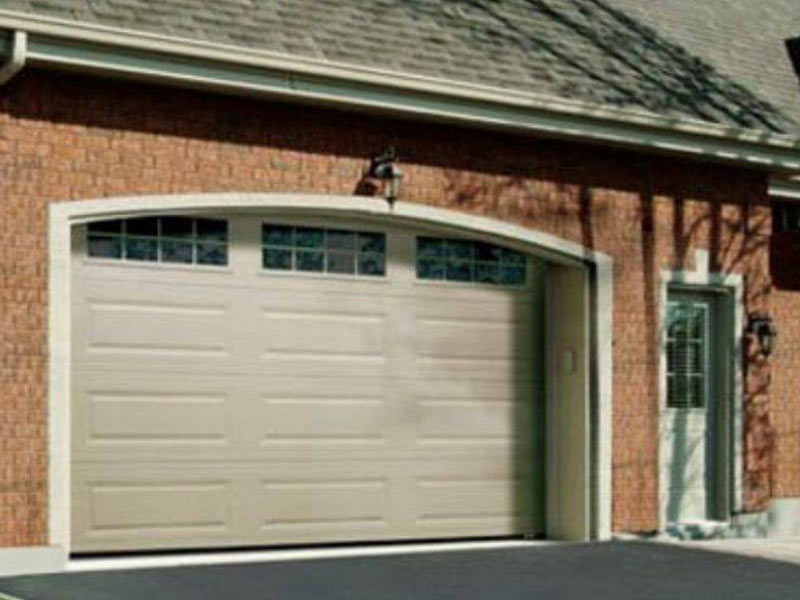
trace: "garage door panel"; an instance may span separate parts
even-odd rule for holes
[[[259,407],[256,413],[257,431],[258,456],[296,460],[325,459],[334,456],[347,460],[362,458],[387,458],[400,451],[395,423],[398,409],[397,394],[388,379],[372,377],[288,377],[284,375],[278,378],[260,377],[257,382]]]
[[[76,328],[73,349],[75,365],[102,366],[116,368],[135,366],[142,369],[207,371],[211,368],[230,368],[242,358],[242,349],[233,344],[237,336],[229,325],[239,319],[235,299],[228,293],[216,295],[213,300],[186,300],[186,291],[177,286],[163,286],[146,290],[147,286],[113,285],[110,281],[89,285],[88,295],[77,306]]]
[[[389,344],[386,319],[382,315],[366,316],[338,312],[298,313],[265,311],[263,332],[260,338],[259,368],[264,372],[279,374],[301,374],[314,377],[326,376],[349,377],[382,377],[386,375],[388,367],[387,357]]]
[[[278,443],[308,443],[334,441],[346,443],[384,443],[391,425],[385,401],[378,399],[292,399],[264,399],[263,444]]]
[[[397,425],[406,409],[390,380],[378,378],[305,378],[257,376],[193,376],[157,374],[144,372],[110,372],[103,370],[85,370],[74,384],[73,451],[75,459],[94,461],[123,461],[133,459],[163,459],[226,460],[233,458],[318,460],[328,458],[333,450],[344,460],[369,457],[393,458],[403,453]]]
[[[529,383],[536,381],[536,374],[531,360],[496,359],[482,359],[459,357],[438,356],[434,357],[421,357],[416,359],[418,376],[430,381],[439,379],[450,380],[462,379],[472,381],[495,381],[514,380]]]
[[[424,303],[427,307],[422,314],[429,314],[433,313],[444,314],[436,307],[442,307],[465,304],[471,305],[460,310],[464,310],[474,318],[485,318],[486,314],[485,310],[481,313],[478,306],[492,305],[498,316],[517,314],[514,307],[524,304],[532,306],[531,294],[534,286],[516,286],[512,287],[450,281],[416,280],[412,282],[412,295],[418,301]]]
[[[487,401],[477,400],[443,400],[435,398],[427,398],[418,400],[419,417],[418,422],[418,440],[423,441],[446,441],[450,440],[483,442],[488,441],[511,443],[516,439],[529,439],[531,432],[530,408],[526,403],[491,400]]]
[[[486,373],[491,378],[507,379],[509,371],[520,379],[532,379],[533,365],[540,359],[538,323],[536,303],[532,302],[530,292],[523,293],[504,290],[472,290],[442,284],[417,287],[427,293],[429,297],[416,297],[413,307],[415,318],[415,347],[424,375],[439,376],[448,373],[458,375],[479,369],[481,379]]]
[[[303,540],[325,537],[334,541],[347,541],[354,535],[362,535],[369,539],[376,539],[389,534],[396,535],[397,528],[392,503],[399,491],[397,473],[400,461],[363,458],[348,460],[319,460],[300,463],[293,461],[273,461],[254,474],[258,487],[254,509],[257,526],[262,538],[288,543],[293,538]]]
[[[485,323],[501,325],[511,323],[535,324],[537,304],[531,300],[530,292],[520,293],[501,288],[488,291],[460,288],[456,295],[447,283],[414,288],[422,292],[413,297],[414,313],[420,319],[441,320],[451,320],[462,319],[471,323]]]
[[[481,535],[494,530],[494,535],[528,531],[533,527],[531,485],[532,472],[511,462],[485,461],[478,465],[463,461],[449,461],[443,460],[435,467],[429,464],[419,466],[414,482],[413,502],[415,507],[415,523],[420,534],[427,535],[434,531],[446,531],[453,535]]]
[[[293,355],[279,354],[266,354],[261,357],[263,366],[262,372],[271,375],[278,376],[293,375],[299,377],[308,377],[316,379],[323,379],[332,377],[347,378],[373,378],[386,376],[389,368],[387,359],[382,356],[354,355],[336,355],[328,353],[315,354],[310,352]]]
[[[468,309],[475,305],[465,304],[451,307],[446,317],[439,312],[447,309],[445,305],[437,306],[435,311],[427,310],[429,316],[421,317],[419,313],[424,311],[425,305],[417,305],[418,314],[415,326],[415,346],[419,375],[427,380],[434,379],[463,378],[474,380],[515,381],[531,381],[539,377],[535,367],[540,362],[540,350],[536,341],[539,336],[531,335],[532,319],[528,316],[517,319],[498,316],[484,305],[480,306],[482,315],[478,318],[471,315]]]
[[[312,525],[304,524],[282,524],[259,530],[262,536],[268,536],[271,545],[319,544],[322,538],[329,543],[362,542],[407,539],[411,537],[404,532],[397,531],[387,526],[385,522],[370,519],[363,521],[342,522],[332,521],[320,521]]]
[[[407,457],[394,461],[298,462],[230,463],[188,466],[182,463],[140,463],[111,468],[101,466],[75,473],[83,484],[77,489],[90,488],[89,501],[74,500],[76,507],[84,507],[73,523],[81,533],[80,544],[84,551],[116,550],[122,548],[136,548],[228,545],[233,538],[240,543],[296,543],[320,541],[340,541],[513,534],[533,527],[525,509],[529,504],[529,483],[512,460],[471,459],[456,461],[411,461]],[[403,487],[403,479],[416,472],[410,486]]]
[[[390,285],[358,282],[351,278],[345,281],[338,281],[336,287],[331,287],[323,280],[309,280],[302,278],[284,278],[259,278],[259,305],[263,312],[291,313],[301,315],[318,315],[363,317],[370,318],[387,316],[387,307],[393,300],[391,291],[397,289]],[[281,287],[276,286],[275,281],[283,279]]]
[[[182,395],[141,394],[123,395],[117,393],[91,394],[87,401],[90,413],[88,437],[90,442],[97,443],[120,441],[137,443],[156,440],[162,443],[178,443],[182,442],[215,443],[225,442],[228,437],[226,423],[228,416],[227,398],[223,396],[186,394]]]
[[[525,331],[528,326],[534,327],[536,306],[526,302],[509,302],[505,303],[491,302],[471,302],[462,300],[447,302],[415,299],[412,305],[417,322],[421,325],[448,326],[466,328],[458,331],[470,336],[470,329],[508,330]],[[524,334],[519,337],[525,338],[530,337]]]
[[[111,289],[120,285],[127,286],[132,281],[140,282],[143,292],[159,288],[174,288],[198,290],[191,296],[203,298],[200,289],[230,289],[239,285],[239,275],[230,267],[206,267],[175,264],[171,265],[139,262],[80,258],[80,254],[73,254],[76,275],[75,286],[80,295],[92,295],[90,291],[101,286]]]
[[[264,326],[265,358],[269,359],[281,354],[320,356],[329,353],[337,357],[368,358],[385,355],[386,349],[385,319],[379,316],[365,316],[327,312],[318,314],[278,312],[264,313],[265,328]]]
[[[140,268],[128,263],[79,261],[73,293],[73,552],[168,548],[237,546],[518,534],[535,530],[532,483],[540,462],[533,445],[536,407],[541,391],[538,281],[526,289],[444,282],[422,283],[415,280],[414,232],[389,231],[386,278],[267,271],[261,268],[255,225],[242,218],[231,220],[229,266],[218,271],[156,264]]]
[[[301,479],[296,477],[286,481],[263,481],[263,513],[261,523],[262,528],[268,531],[274,531],[280,535],[280,531],[315,529],[338,530],[350,530],[365,527],[388,527],[389,505],[389,487],[386,478],[369,478],[353,479],[352,475],[330,478],[330,473],[327,479]]]
[[[123,549],[180,547],[189,545],[210,546],[225,544],[227,540],[240,534],[242,529],[237,523],[233,504],[236,498],[234,480],[223,477],[204,477],[199,479],[179,474],[177,470],[171,473],[150,473],[140,467],[136,476],[124,469],[113,474],[81,469],[74,473],[79,483],[73,489],[73,530],[80,532],[80,546],[86,551],[111,551]]]
[[[378,306],[386,298],[399,293],[405,295],[390,277],[358,278],[348,274],[342,274],[301,272],[261,271],[256,277],[241,283],[245,287],[255,287],[272,307],[297,308],[301,310],[319,305],[320,297],[328,298],[332,303],[348,307],[348,298],[357,297],[355,306],[370,314],[376,305],[369,306],[370,299],[378,302]],[[294,297],[297,302],[291,302]]]
[[[279,375],[295,374],[310,377],[386,377],[389,368],[390,326],[387,315],[391,314],[391,300],[377,296],[360,295],[355,293],[324,295],[308,293],[301,280],[294,298],[289,294],[271,295],[261,307],[262,329],[259,336],[258,367],[262,372]]]
[[[515,491],[525,485],[522,480],[502,479],[470,480],[436,478],[431,480],[422,479],[417,482],[417,493],[419,512],[418,521],[442,519],[449,520],[456,518],[493,516],[492,517],[515,515],[521,511]]]
[[[374,377],[291,377],[284,373],[279,377],[261,376],[248,385],[255,391],[257,406],[248,411],[250,422],[256,427],[255,442],[256,447],[250,450],[251,455],[261,460],[295,460],[305,462],[335,458],[345,462],[362,459],[388,459],[403,451],[399,444],[396,422],[398,408],[397,393],[389,379]]]
[[[187,356],[227,356],[230,351],[227,323],[228,312],[224,306],[212,305],[184,307],[144,302],[115,303],[104,301],[88,302],[88,313],[87,350],[90,354],[113,353],[132,355],[151,354],[159,355],[176,354]]]
[[[417,326],[417,351],[419,356],[427,358],[493,360],[513,359],[524,360],[531,360],[533,352],[532,341],[528,335],[522,335],[514,323],[496,323],[460,321],[448,319],[419,319]]]
[[[96,530],[103,529],[154,529],[169,528],[201,530],[216,529],[226,529],[227,514],[229,510],[230,489],[225,482],[209,481],[211,482],[137,483],[97,484],[90,489],[91,499],[91,527]]]
[[[524,514],[507,514],[483,513],[483,514],[448,516],[444,515],[430,516],[418,520],[415,524],[416,538],[469,538],[507,536],[513,536],[523,532],[530,531],[533,526],[530,517]],[[527,506],[525,510],[531,510]]]
[[[83,370],[73,381],[72,448],[74,461],[122,461],[148,457],[209,459],[241,454],[242,435],[235,432],[241,429],[242,419],[237,416],[241,395],[240,382],[233,378],[213,376],[187,378],[179,374],[170,375],[121,371]]]
[[[400,462],[384,463],[368,460],[343,462],[317,461],[303,463],[272,460],[216,463],[156,462],[150,461],[120,465],[87,465],[75,470],[77,485],[73,486],[73,526],[80,534],[80,546],[84,551],[230,545],[233,539],[239,544],[288,543],[309,540],[344,541],[402,536],[392,516],[391,497],[398,495],[387,474],[400,468]]]
[[[534,403],[535,397],[542,383],[534,379],[519,380],[509,379],[496,380],[478,379],[462,379],[431,378],[414,380],[411,390],[416,398],[433,398],[443,400],[471,400],[489,402],[508,402],[513,401]]]
[[[308,399],[321,401],[327,399],[332,401],[345,400],[377,400],[383,398],[390,392],[392,387],[391,383],[382,377],[359,377],[355,378],[332,376],[305,377],[299,378],[292,375],[274,375],[262,374],[255,378],[253,383],[258,392],[259,397],[266,399]]]

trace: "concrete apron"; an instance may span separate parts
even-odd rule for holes
[[[800,565],[800,536],[791,538],[739,538],[679,541],[671,540],[667,542],[698,549],[719,552],[792,563]]]
[[[800,564],[800,498],[786,498],[773,500],[768,509],[764,512],[735,515],[729,522],[715,521],[702,521],[675,523],[670,523],[663,533],[650,537],[652,541],[691,547],[704,550],[734,554]],[[620,535],[614,537],[627,538],[631,536]]]
[[[762,512],[735,515],[728,521],[694,521],[668,524],[664,533],[668,537],[680,540],[697,540],[743,538],[791,539],[795,538],[800,542],[800,498],[785,498],[772,501],[768,509]]]

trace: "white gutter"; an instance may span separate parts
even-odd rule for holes
[[[562,112],[612,119],[645,125],[662,126],[686,132],[756,142],[770,141],[787,147],[797,145],[798,141],[792,137],[758,130],[730,127],[687,118],[667,117],[641,110],[606,107],[583,102],[506,89],[448,80],[280,53],[168,36],[146,32],[0,10],[0,28],[23,29],[31,33],[37,33],[81,41],[87,41],[153,52],[161,52],[209,60],[280,70],[298,74],[315,75],[364,83],[383,85],[410,90],[444,94],[479,100],[485,100],[535,108],[545,108]]]
[[[282,89],[226,77],[200,78],[119,63],[110,68],[108,62],[34,51],[34,40],[28,53],[28,64],[78,69],[192,85],[204,85],[246,92],[267,94],[367,108],[385,109],[434,118],[495,125],[522,130],[538,130],[544,133],[652,148],[666,152],[709,156],[713,158],[787,170],[800,170],[800,141],[795,137],[758,130],[721,125],[693,119],[659,115],[642,110],[614,108],[530,93],[298,56],[144,32],[4,10],[0,10],[0,28],[25,31],[38,40],[78,46],[92,44],[145,55],[199,60],[207,63],[262,71],[283,77]],[[404,104],[403,94],[436,97],[457,105],[481,104],[478,110],[453,111],[430,107]],[[522,124],[523,118],[508,118],[507,111],[527,111],[550,114],[561,120],[552,127],[541,122]],[[365,96],[325,93],[324,87],[338,84],[365,87]],[[377,90],[383,97],[379,100],[369,99],[370,93]],[[580,119],[582,123],[574,127],[564,119]],[[398,96],[393,102],[385,100],[388,93]]]
[[[796,181],[783,180],[776,178],[771,178],[769,184],[769,193],[770,197],[776,198],[790,199],[796,201],[800,201],[800,182]]]
[[[8,61],[0,67],[0,86],[8,83],[15,75],[21,71],[24,66],[26,61],[27,43],[27,34],[25,31],[15,30],[12,37],[11,53]]]

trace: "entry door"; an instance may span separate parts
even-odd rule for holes
[[[724,298],[712,293],[671,292],[668,299],[666,330],[666,405],[662,414],[662,467],[666,471],[661,479],[666,485],[666,517],[668,522],[687,522],[720,518],[725,505],[724,483],[727,459],[725,448],[725,412],[727,389],[725,383],[726,345],[719,342],[725,333],[724,318]]]

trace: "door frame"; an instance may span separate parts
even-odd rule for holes
[[[659,348],[659,393],[658,404],[659,426],[659,459],[658,472],[659,494],[659,530],[664,531],[667,526],[668,483],[663,467],[667,459],[667,445],[662,417],[667,405],[666,375],[667,371],[666,344],[666,331],[669,291],[704,294],[716,297],[718,303],[728,300],[723,319],[726,327],[716,333],[718,347],[728,346],[725,351],[733,364],[728,373],[719,375],[728,379],[729,391],[725,422],[716,424],[726,435],[721,437],[717,431],[714,436],[725,445],[726,464],[720,465],[718,457],[716,467],[724,472],[718,473],[715,479],[716,506],[727,506],[726,514],[712,520],[728,522],[743,509],[743,394],[744,366],[742,354],[743,332],[745,315],[744,294],[744,284],[742,275],[708,271],[709,259],[707,250],[697,249],[695,253],[696,270],[662,270],[660,286],[660,322],[658,334]],[[717,413],[725,407],[716,406]]]
[[[502,221],[414,203],[397,202],[392,205],[380,199],[365,197],[297,194],[226,193],[127,197],[66,202],[50,205],[49,236],[49,420],[48,543],[67,563],[70,550],[70,480],[71,276],[71,235],[73,225],[104,219],[163,214],[179,211],[201,214],[228,210],[299,216],[348,216],[432,225],[446,231],[475,234],[534,252],[549,262],[587,271],[591,282],[592,301],[589,320],[591,344],[591,388],[586,400],[593,415],[592,430],[586,443],[591,445],[591,479],[592,539],[611,538],[612,349],[613,261],[610,256],[556,236]]]

